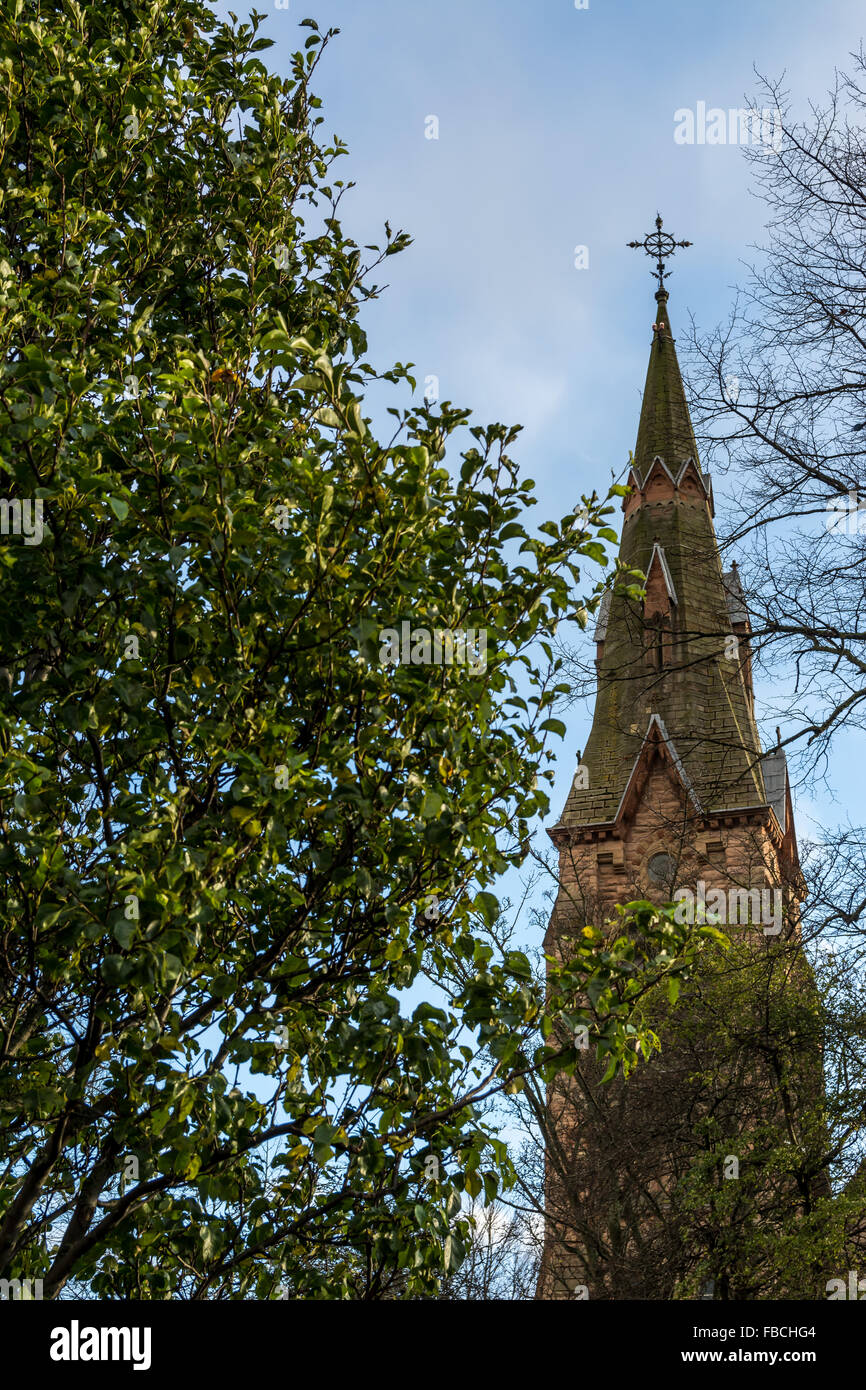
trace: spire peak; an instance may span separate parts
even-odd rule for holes
[[[665,270],[664,258],[672,252],[667,248],[691,244],[686,242],[675,242],[670,237],[660,244],[663,235],[659,229],[655,237],[647,237],[646,253],[657,256],[657,268],[653,273],[661,278],[654,296],[657,305],[648,367],[634,458],[639,477],[645,478],[653,460],[658,456],[663,460],[675,475],[683,461],[690,457],[697,463],[698,453],[679,368],[668,308],[669,292],[664,282]],[[643,243],[629,243],[637,247]]]

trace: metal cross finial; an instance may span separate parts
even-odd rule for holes
[[[665,290],[664,281],[666,272],[665,267],[665,259],[671,257],[677,248],[686,248],[693,244],[688,241],[677,241],[669,234],[662,231],[662,218],[657,214],[655,223],[656,229],[655,233],[648,234],[644,241],[632,241],[627,244],[630,248],[644,249],[647,254],[656,258],[656,268],[652,273],[658,278],[659,290]]]

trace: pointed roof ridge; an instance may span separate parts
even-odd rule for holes
[[[685,473],[691,465],[694,469],[698,478],[704,488],[705,492],[708,491],[710,481],[709,474],[704,473],[698,461],[690,455],[682,461],[676,476],[676,483],[679,485]]]
[[[656,321],[653,325],[653,337],[644,391],[634,459],[638,471],[643,477],[656,458],[667,461],[668,471],[674,475],[680,473],[682,463],[692,459],[701,477],[697,446],[692,426],[670,326],[667,289],[659,289],[655,295],[657,304]]]
[[[658,542],[654,541],[649,565],[646,572],[648,580],[654,561],[658,559],[668,596],[672,603],[679,605],[673,581],[663,547]]]
[[[668,466],[664,458],[660,455],[656,455],[649,464],[646,470],[643,480],[643,485],[645,486],[653,470],[657,465],[666,473],[672,484],[676,486],[678,479]]]
[[[646,731],[635,756],[614,814],[609,820],[594,823],[614,827],[621,818],[632,788],[635,784],[641,765],[644,761],[649,747],[660,744],[664,746],[670,762],[696,814],[701,818],[705,813],[701,801],[661,716],[654,712],[650,716]],[[569,814],[575,789],[575,774],[561,815],[556,825],[547,831],[556,844],[557,837],[569,830]]]
[[[704,813],[699,797],[661,717],[654,711],[650,716],[647,729],[635,758],[620,800],[613,818],[613,824],[619,820],[627,801],[648,747],[652,743],[662,743],[667,751],[670,761],[695,812],[701,817]]]
[[[650,737],[655,723],[683,784],[698,814],[702,814],[702,807],[695,789],[661,717],[656,713],[652,713],[642,747],[645,746]]]

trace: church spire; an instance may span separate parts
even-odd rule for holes
[[[585,785],[572,787],[560,825],[572,827],[610,824],[628,815],[637,772],[645,759],[647,740],[656,745],[682,787],[685,804],[705,814],[767,804],[762,772],[763,756],[754,717],[747,635],[733,581],[724,576],[714,529],[711,483],[701,466],[670,325],[664,258],[672,250],[649,237],[647,249],[657,258],[656,310],[651,347],[623,526],[620,559],[626,567],[646,574],[646,597],[641,604],[615,592],[605,605],[598,631],[598,690],[593,724],[584,754]]]
[[[643,241],[628,242],[629,247],[642,250],[656,262],[652,273],[658,282],[656,320],[653,325],[653,341],[645,386],[636,448],[634,457],[639,481],[644,481],[648,469],[656,457],[661,457],[673,473],[676,464],[690,456],[697,462],[697,450],[672,336],[668,311],[668,293],[664,281],[671,274],[666,265],[677,250],[691,246],[688,240],[678,241],[664,231],[662,217],[657,214],[654,233],[648,234]]]
[[[575,1054],[574,1079],[561,1075],[550,1084],[545,1167],[545,1246],[539,1286],[540,1297],[670,1298],[687,1287],[694,1251],[670,1256],[665,1290],[647,1250],[676,1249],[670,1238],[683,1207],[671,1195],[710,1131],[719,1136],[718,1088],[706,1087],[706,1076],[724,1073],[731,1137],[718,1143],[750,1146],[749,1125],[791,1121],[781,1109],[775,1058],[765,1059],[767,938],[798,933],[798,905],[804,896],[784,751],[762,752],[755,720],[748,609],[737,570],[723,571],[714,528],[710,477],[701,468],[669,323],[665,261],[680,244],[664,234],[658,217],[655,234],[638,244],[655,257],[657,285],[653,338],[623,523],[620,556],[624,569],[645,575],[640,595],[620,584],[607,589],[596,632],[597,695],[593,720],[560,822],[548,832],[559,852],[558,890],[544,944],[549,961],[570,960],[587,924],[614,936],[630,930],[613,909],[634,900],[696,902],[721,913],[726,931],[740,930],[757,969],[744,976],[742,956],[718,995],[718,956],[678,1005],[687,1022],[672,1026],[660,999],[651,1004],[652,1017],[664,1027],[662,1058],[641,1068],[625,1087],[601,1084],[600,1056]],[[730,1001],[736,998],[736,1027],[740,1030],[753,986],[756,1050],[739,1051],[733,1072],[727,1052],[719,1072],[714,1054]],[[796,1073],[795,1092],[820,1094],[820,1055]],[[786,954],[781,979],[797,978],[800,966]],[[569,1047],[572,1020],[557,1034]]]
[[[654,459],[660,456],[672,473],[685,459],[692,458],[697,462],[698,452],[671,330],[668,308],[668,291],[662,288],[655,295],[657,307],[634,458],[639,478],[642,483]]]

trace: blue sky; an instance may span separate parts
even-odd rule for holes
[[[342,205],[343,226],[360,244],[380,240],[384,219],[414,236],[412,249],[387,263],[389,290],[364,312],[373,360],[383,367],[395,360],[415,362],[419,379],[438,376],[441,397],[472,409],[476,421],[520,422],[525,427],[516,454],[524,472],[536,480],[543,512],[558,516],[620,472],[634,443],[655,307],[648,260],[624,244],[651,231],[657,208],[670,232],[695,244],[677,256],[669,285],[675,337],[692,314],[702,331],[725,319],[754,244],[762,241],[765,209],[752,192],[748,163],[735,145],[677,145],[673,112],[680,108],[745,106],[758,94],[756,73],[784,79],[798,112],[821,99],[860,42],[864,15],[855,0],[737,0],[707,7],[692,0],[593,0],[582,10],[571,0],[441,0],[434,5],[395,0],[290,0],[287,10],[258,1],[275,47],[261,56],[273,69],[289,72],[289,56],[306,34],[297,27],[306,15],[341,29],[316,75],[327,132],[339,134],[351,148],[339,174],[358,183]],[[861,819],[862,795],[853,742],[842,739],[830,772],[839,803],[822,793],[798,795],[799,837],[808,838],[818,820]],[[589,720],[575,712],[561,756],[552,810],[559,813],[573,773],[575,749],[585,745]],[[588,247],[588,269],[574,268],[577,245]],[[429,116],[438,118],[438,139],[424,138]],[[718,508],[731,479],[717,480]]]

